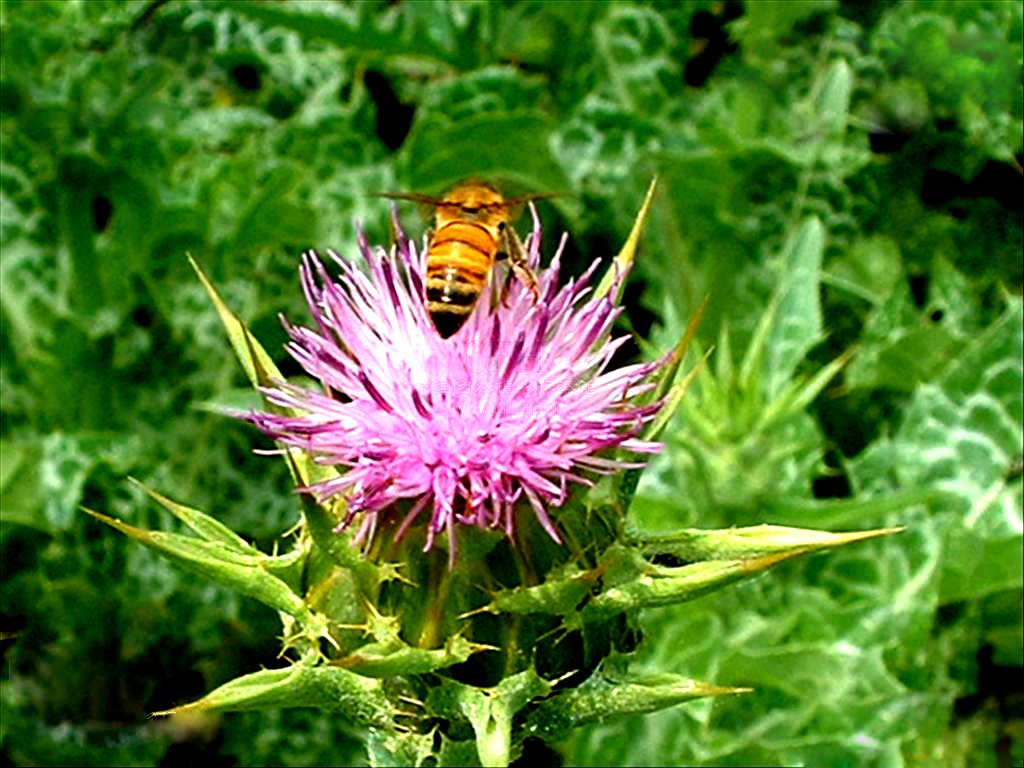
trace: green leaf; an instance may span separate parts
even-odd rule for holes
[[[549,115],[541,112],[521,110],[510,112],[485,113],[456,122],[441,118],[419,122],[410,135],[403,149],[405,176],[415,190],[437,189],[463,178],[472,177],[506,180],[521,186],[532,194],[547,193],[564,193],[569,184],[549,150],[550,138],[554,125]]]
[[[498,614],[502,613],[523,614],[544,613],[558,615],[567,615],[575,611],[585,596],[595,588],[601,573],[594,571],[582,571],[574,566],[569,566],[556,572],[550,572],[542,584],[500,590],[493,595],[490,602],[479,610]]]
[[[316,501],[311,493],[300,493],[299,497],[308,531],[319,549],[326,554],[339,565],[357,571],[365,570],[367,561],[358,548],[352,545],[352,533],[345,531],[335,532],[342,520],[340,515],[343,503],[333,504],[330,509]],[[288,453],[286,457],[292,469],[293,477],[302,477],[302,471],[293,453]]]
[[[189,256],[189,261],[201,281],[225,328],[234,351],[253,387],[269,387],[285,380],[273,361],[247,327],[226,305],[194,259]],[[333,476],[335,469],[317,464],[310,455],[290,447],[283,452],[297,485],[306,486]]]
[[[40,488],[39,467],[39,458],[42,447],[38,441],[10,440],[0,440],[0,487],[4,500],[0,514],[0,519],[5,523],[16,523],[49,532],[59,529],[40,514],[44,498]]]
[[[239,218],[234,238],[235,247],[240,251],[249,251],[289,242],[307,243],[311,233],[317,231],[316,212],[308,206],[300,204],[295,198],[295,189],[302,179],[303,172],[300,167],[292,165],[282,165],[272,169],[262,181],[259,189],[248,203],[245,210]]]
[[[635,218],[629,236],[613,262],[606,271],[595,291],[595,297],[599,298],[608,294],[617,275],[632,267],[641,235],[651,207],[657,185],[657,176],[650,181],[643,203]],[[617,302],[620,298],[623,285],[619,286],[619,294],[612,299]],[[692,335],[684,338],[692,338]]]
[[[939,489],[919,488],[893,492],[876,498],[864,498],[857,496],[846,499],[830,499],[824,500],[787,496],[765,499],[763,508],[759,511],[759,515],[781,525],[815,525],[831,527],[846,527],[882,519],[898,519],[905,510],[921,505],[932,505],[944,495]]]
[[[434,746],[435,734],[425,734],[409,733],[393,729],[379,729],[375,728],[370,730],[366,740],[366,748],[371,766],[412,766],[417,768],[423,765],[429,759],[436,760]],[[439,763],[442,765],[473,765],[476,755],[470,741],[471,757],[454,761],[448,760]],[[445,738],[445,747],[452,743]],[[442,746],[442,756],[446,752]]]
[[[832,63],[821,78],[816,96],[815,111],[822,128],[830,134],[841,134],[846,131],[850,100],[853,87],[853,76],[850,67],[845,60],[840,59]]]
[[[60,210],[64,241],[72,274],[68,278],[75,287],[75,291],[69,291],[73,307],[86,318],[92,318],[102,306],[113,298],[107,294],[99,259],[97,259],[92,211],[79,202],[84,191],[87,196],[94,192],[97,179],[105,175],[105,170],[97,166],[95,158],[84,154],[73,153],[62,158],[60,164]]]
[[[0,440],[0,491],[3,495],[2,520],[13,522],[53,534],[70,529],[90,476],[101,466],[108,465],[116,473],[127,471],[133,466],[142,450],[139,440],[129,435],[82,432],[70,434],[56,432],[40,437]]]
[[[128,478],[131,482],[183,522],[208,542],[219,543],[236,553],[246,556],[258,556],[262,554],[232,530],[215,519],[195,509],[178,504],[158,493],[134,478]]]
[[[531,712],[527,721],[526,730],[548,740],[562,739],[572,730],[588,723],[603,722],[608,718],[632,714],[649,713],[699,698],[737,695],[752,692],[750,688],[721,686],[696,681],[672,674],[620,679],[612,679],[603,674],[595,674],[579,687],[565,690],[543,701]]]
[[[85,509],[86,513],[166,557],[181,568],[253,598],[300,621],[318,635],[326,631],[302,600],[281,580],[267,571],[274,559],[262,554],[241,554],[234,546],[218,541],[205,541],[177,534],[140,529],[100,513]]]
[[[168,715],[202,711],[239,711],[296,707],[313,707],[340,714],[358,725],[376,728],[392,728],[394,712],[384,693],[382,684],[378,681],[363,677],[343,669],[324,665],[297,664],[283,669],[263,670],[240,677],[225,684],[198,700],[169,710],[152,713],[156,715]]]
[[[786,40],[794,25],[814,14],[825,13],[833,9],[836,4],[835,0],[769,0],[765,2],[754,3],[741,18],[730,25],[730,35],[744,46],[747,56],[756,61],[764,60],[776,55],[781,40]]]
[[[582,615],[591,621],[623,611],[670,605],[692,600],[746,578],[792,557],[897,532],[900,529],[882,529],[855,533],[835,534],[818,531],[763,525],[750,528],[724,531],[687,531],[668,536],[640,538],[636,554],[624,556],[609,551],[610,572],[603,578],[607,586],[583,607]],[[673,565],[658,564],[670,557]]]
[[[394,12],[384,15],[388,22],[380,24],[381,17],[372,6],[326,6],[321,3],[292,4],[282,5],[244,0],[224,4],[231,10],[267,25],[283,27],[297,32],[306,40],[323,40],[343,50],[350,50],[375,59],[398,57],[423,60],[454,68],[466,65],[465,53],[448,41],[441,39],[440,31],[450,32],[451,23],[442,12],[437,14],[438,23],[434,26],[428,25],[424,18],[415,14]]]
[[[654,402],[665,399],[665,405],[644,434],[644,440],[652,440],[656,438],[672,418],[692,380],[699,374],[710,355],[710,350],[697,365],[680,380],[676,382],[676,377],[683,360],[685,360],[691,343],[695,339],[698,328],[709,303],[705,300],[689,320],[685,331],[673,350],[671,359],[661,372],[656,388],[650,398]]]
[[[725,560],[783,555],[787,557],[810,553],[899,532],[898,528],[846,533],[836,533],[772,525],[761,525],[753,527],[722,530],[688,530],[673,534],[660,536],[639,536],[637,542],[645,559],[653,561],[668,555],[687,563],[694,563],[703,560]]]
[[[902,267],[898,245],[891,237],[878,234],[856,240],[851,247],[842,251],[830,260],[821,277],[823,283],[846,291],[875,305],[879,305],[890,295],[902,276]]]
[[[810,349],[818,343],[822,335],[822,319],[819,295],[819,281],[825,241],[825,231],[820,219],[813,217],[804,221],[791,235],[783,252],[781,277],[773,303],[775,309],[771,330],[766,340],[765,357],[765,390],[770,400],[775,397],[792,377],[797,367]]]
[[[483,689],[445,679],[440,686],[432,691],[427,703],[439,711],[468,720],[474,731],[480,763],[484,766],[508,766],[513,756],[513,717],[533,699],[546,695],[551,691],[551,684],[539,677],[532,668],[507,677],[494,687]]]
[[[742,580],[785,559],[781,556],[744,560],[725,560],[701,562],[676,568],[652,567],[649,574],[637,575],[605,589],[585,606],[584,615],[590,620],[606,619],[620,612],[644,608],[662,607],[692,600]]]
[[[427,649],[410,646],[397,638],[363,645],[352,653],[332,663],[368,677],[389,678],[404,675],[424,674],[465,662],[474,653],[484,650],[495,650],[492,646],[472,643],[460,635],[454,635],[446,641],[443,649]]]
[[[189,257],[189,262],[202,283],[226,330],[233,349],[253,387],[263,387],[270,386],[276,381],[283,381],[284,378],[272,360],[249,330],[227,306],[195,260]]]
[[[942,492],[933,507],[945,530],[941,594],[942,602],[962,600],[1024,585],[1024,534],[1024,518],[1019,480],[1014,484],[1008,473],[1024,442],[1024,317],[1019,299],[1012,299],[1001,317],[960,352],[937,381],[917,387],[897,434],[891,440],[879,441],[851,465],[852,475],[863,491],[882,492],[896,477],[901,487],[931,488]]]
[[[912,391],[918,385],[934,377],[946,365],[958,342],[943,326],[921,324],[917,326],[903,329],[877,347],[865,349],[863,354],[855,357],[850,367],[850,386]]]

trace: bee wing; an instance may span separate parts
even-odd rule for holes
[[[391,199],[406,200],[426,205],[435,206],[444,202],[442,199],[419,193],[401,193],[385,192],[383,193],[374,193],[373,196]]]
[[[548,199],[559,196],[553,193],[551,194],[535,194],[521,195],[504,199],[504,204],[507,208],[509,221],[513,221],[519,218],[522,214],[524,206],[528,203],[534,201]]]
[[[437,208],[447,204],[443,199],[419,193],[376,193],[372,196],[398,200],[404,200],[413,202],[418,204],[420,214],[425,221],[431,221],[434,217]]]

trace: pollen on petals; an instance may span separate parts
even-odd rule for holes
[[[337,278],[314,252],[304,254],[300,270],[301,284],[315,323],[311,329],[283,323],[290,339],[287,350],[322,387],[321,393],[282,382],[262,391],[269,402],[288,410],[240,415],[280,443],[312,453],[319,463],[336,466],[340,476],[307,488],[322,501],[343,496],[348,508],[342,527],[358,521],[357,543],[371,540],[381,520],[394,514],[397,538],[408,535],[424,521],[424,548],[429,550],[438,535],[446,538],[453,558],[456,526],[471,525],[514,533],[518,514],[533,514],[552,539],[560,542],[556,510],[567,500],[569,486],[592,484],[583,473],[610,474],[639,464],[608,455],[615,448],[641,454],[657,451],[659,446],[637,437],[661,406],[633,399],[650,390],[661,363],[635,365],[609,372],[604,371],[623,339],[610,339],[611,327],[620,310],[608,296],[592,299],[590,281],[599,264],[593,264],[580,278],[558,285],[563,238],[549,268],[539,269],[541,229],[534,213],[534,231],[527,240],[527,263],[538,275],[540,300],[515,279],[502,300],[493,301],[489,284],[463,327],[449,338],[441,338],[427,313],[424,298],[424,254],[396,225],[397,243],[390,251],[372,247],[359,235],[360,267],[329,252]]]

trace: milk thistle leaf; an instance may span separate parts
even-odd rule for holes
[[[227,306],[195,260],[189,255],[189,262],[199,278],[216,310],[228,334],[230,342],[252,385],[256,387],[269,384],[272,380],[282,378],[281,374],[272,360],[248,329]]]
[[[496,650],[492,647],[473,643],[458,634],[448,639],[443,648],[434,650],[413,647],[397,639],[391,642],[374,643],[360,647],[356,652],[333,663],[368,677],[388,678],[400,675],[419,674],[430,672],[464,662],[475,652],[482,650]]]
[[[656,176],[651,182],[646,192],[645,197],[626,242],[605,274],[595,292],[595,297],[602,298],[614,288],[614,300],[619,300],[624,283],[619,276],[624,273],[628,273],[634,261],[640,237],[652,204],[657,186]]]
[[[269,386],[272,382],[282,380],[282,375],[269,355],[243,322],[231,311],[195,260],[189,255],[189,262],[199,278],[216,310],[229,338],[231,345],[249,380],[253,387]],[[334,473],[326,468],[316,465],[307,454],[297,451],[287,453],[289,467],[297,483],[304,484],[328,478]]]
[[[185,570],[226,586],[242,594],[252,597],[300,622],[305,636],[312,640],[328,635],[325,622],[312,611],[286,582],[271,573],[275,566],[275,558],[260,553],[242,554],[221,542],[203,540],[178,534],[141,529],[92,510],[84,509],[86,513],[163,555]],[[289,570],[295,556],[285,555],[281,564],[285,570]]]
[[[598,673],[577,689],[567,690],[540,703],[531,713],[525,731],[550,741],[562,738],[575,728],[610,717],[651,712],[699,698],[750,693],[752,688],[721,686],[692,680],[671,674],[664,674],[645,678],[611,679]]]
[[[239,677],[221,686],[197,701],[169,710],[152,713],[156,716],[178,714],[191,711],[238,711],[293,707],[313,707],[340,713],[359,725],[382,728],[392,727],[392,710],[380,682],[337,667],[322,665],[298,664],[284,669],[264,670]]]
[[[558,615],[566,615],[574,612],[582,601],[594,588],[601,573],[596,569],[584,571],[573,567],[560,574],[550,574],[544,583],[532,586],[522,586],[496,592],[488,604],[479,610],[497,613],[529,614],[542,613]]]
[[[455,681],[445,680],[432,693],[430,702],[436,710],[445,712],[454,719],[465,719],[469,721],[476,736],[477,751],[482,766],[507,766],[513,757],[512,732],[512,720],[515,714],[521,710],[532,700],[548,695],[552,689],[552,684],[542,678],[531,668],[517,674],[507,677],[497,686],[487,689],[465,685]]]
[[[607,587],[584,607],[582,614],[585,618],[594,618],[631,610],[669,605],[694,599],[746,578],[795,556],[899,532],[900,527],[848,533],[831,533],[811,530],[764,525],[744,529],[716,531],[684,531],[671,536],[642,538],[638,541],[639,552],[630,548],[618,557],[612,549],[608,556],[618,562],[606,577]]]
[[[669,555],[685,563],[709,560],[722,560],[763,557],[777,555],[790,557],[845,545],[854,542],[899,533],[903,528],[890,528],[844,533],[836,533],[773,525],[761,525],[737,529],[713,530],[686,530],[666,536],[645,536],[638,540],[645,558],[655,561]]]
[[[243,555],[253,556],[261,554],[241,537],[229,528],[213,518],[196,509],[179,504],[171,500],[133,478],[128,478],[131,482],[209,542],[219,542],[233,551]]]
[[[819,292],[821,266],[826,240],[826,231],[820,220],[812,216],[803,221],[790,235],[781,256],[783,273],[773,301],[770,328],[763,353],[765,366],[761,372],[767,400],[775,399],[787,382],[791,380],[798,364],[822,336],[822,317]]]

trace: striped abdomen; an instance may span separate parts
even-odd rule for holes
[[[463,325],[478,300],[490,273],[497,247],[497,237],[492,228],[478,222],[459,220],[445,222],[437,231],[432,240],[426,263],[426,294],[427,308],[434,325],[442,338],[449,338]]]

